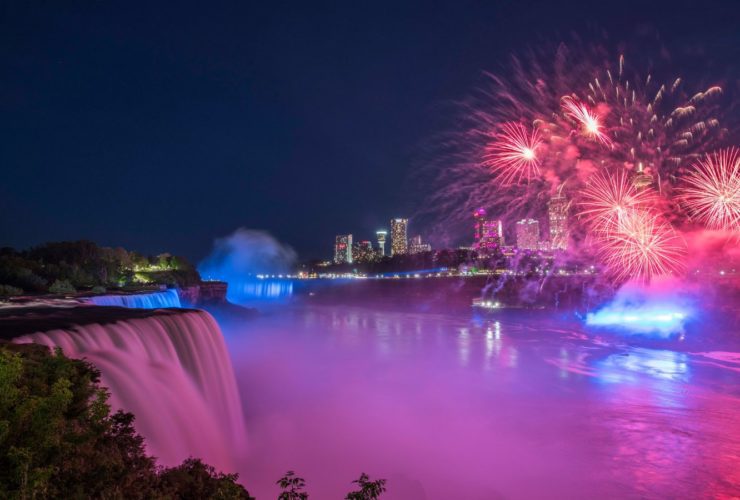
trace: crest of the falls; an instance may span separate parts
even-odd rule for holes
[[[87,359],[101,370],[103,385],[110,389],[112,408],[133,412],[136,416],[135,427],[145,439],[148,453],[158,457],[160,464],[172,466],[191,456],[198,457],[223,471],[235,471],[238,458],[246,452],[246,434],[239,396],[233,370],[220,328],[211,315],[203,311],[163,311],[144,318],[126,319],[105,324],[95,323],[25,335],[13,341],[23,343],[32,342],[61,348],[67,356]]]
[[[90,297],[88,301],[93,304],[101,306],[117,306],[131,308],[153,309],[158,308],[182,308],[179,296],[176,290],[170,289],[165,291],[159,292],[124,295],[102,295]]]

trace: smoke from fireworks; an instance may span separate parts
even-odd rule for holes
[[[446,215],[441,223],[461,222],[481,205],[505,216],[509,222],[527,217],[543,217],[549,198],[557,192],[570,200],[571,249],[594,248],[611,276],[618,280],[637,278],[646,282],[655,277],[681,272],[686,251],[681,230],[691,220],[716,229],[740,231],[740,156],[735,149],[710,155],[727,135],[720,122],[722,88],[713,85],[702,91],[686,92],[681,77],[660,84],[653,76],[630,71],[623,56],[611,59],[602,48],[572,51],[564,44],[548,55],[534,54],[525,62],[514,58],[509,79],[490,74],[490,87],[466,105],[462,131],[448,144],[454,152],[438,179],[443,187],[432,197],[435,208]],[[618,61],[614,66],[603,61]]]

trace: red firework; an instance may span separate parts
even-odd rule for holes
[[[681,199],[693,217],[705,224],[708,228],[735,231],[740,230],[740,151],[734,148],[730,148],[707,155],[693,165],[693,170],[684,178],[685,184],[681,191]]]
[[[566,115],[578,124],[583,135],[597,140],[605,146],[611,146],[612,142],[607,135],[599,117],[584,104],[569,95],[562,99],[562,107]]]
[[[666,275],[681,271],[683,257],[685,253],[685,244],[675,232],[670,224],[664,221],[660,217],[645,210],[632,209],[624,211],[600,239],[600,252],[612,275],[619,280],[631,278],[647,282],[656,276]]]
[[[626,170],[622,169],[613,174],[601,172],[591,178],[589,182],[581,194],[581,198],[578,204],[580,209],[579,216],[586,220],[595,231],[603,232],[618,226],[619,219],[628,211],[647,207],[653,197],[652,191],[637,188]]]
[[[484,165],[491,168],[494,174],[501,183],[505,185],[517,184],[523,180],[528,181],[540,174],[540,161],[538,157],[538,151],[542,145],[542,138],[536,127],[530,131],[523,125],[519,123],[504,123],[501,127],[501,131],[493,135],[493,140],[486,145],[483,156]]]

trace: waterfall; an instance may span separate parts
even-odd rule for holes
[[[102,295],[90,297],[89,302],[96,305],[105,306],[117,306],[129,308],[137,308],[148,309],[182,307],[177,291],[172,289],[161,292],[146,293],[125,295]]]
[[[61,348],[68,357],[87,359],[101,370],[102,384],[110,389],[112,410],[122,409],[134,413],[136,430],[145,438],[147,451],[158,458],[159,463],[172,467],[190,456],[198,457],[222,471],[235,471],[237,462],[246,450],[246,431],[234,373],[221,331],[212,316],[205,311],[160,311],[148,317],[123,320],[105,324],[96,323],[30,334],[13,340],[20,343],[36,343]]]
[[[259,279],[255,280],[241,281],[237,280],[229,283],[227,295],[228,300],[235,303],[242,304],[258,301],[271,301],[282,299],[289,297],[293,294],[293,281],[289,280],[275,279]]]

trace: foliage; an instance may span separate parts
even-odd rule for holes
[[[59,350],[52,354],[46,347],[32,344],[19,345],[3,343],[0,347],[0,498],[16,499],[39,498],[250,498],[245,490],[236,482],[237,476],[217,473],[212,468],[195,459],[186,460],[182,465],[169,469],[157,468],[153,458],[145,454],[143,440],[133,429],[134,415],[120,411],[111,415],[107,391],[99,386],[100,376],[98,370],[85,361],[66,358]]]
[[[97,285],[93,287],[92,286],[91,292],[95,294],[102,294],[106,293],[107,289],[103,286]]]
[[[278,495],[278,500],[306,500],[309,494],[304,491],[305,485],[305,480],[295,475],[294,471],[288,471],[284,476],[277,481],[277,483],[283,491]]]
[[[13,286],[0,284],[0,296],[10,296],[21,295],[23,292],[23,290],[19,288]]]
[[[77,292],[75,288],[69,280],[63,280],[57,279],[49,288],[49,292],[52,293],[57,294],[72,293]]]
[[[200,277],[195,267],[184,258],[167,254],[149,257],[120,248],[99,247],[95,243],[83,240],[71,242],[51,242],[23,251],[17,251],[11,248],[0,248],[0,282],[19,288],[27,292],[45,292],[49,283],[67,280],[74,288],[109,287],[118,287],[142,281],[177,286],[184,286],[199,283]],[[137,281],[136,275],[144,278]]]
[[[373,481],[371,481],[368,475],[362,472],[359,479],[352,481],[360,486],[359,490],[348,493],[345,499],[348,500],[377,500],[382,493],[386,491],[385,485],[386,481],[385,479],[380,479]]]
[[[371,481],[368,475],[363,472],[358,479],[352,482],[358,484],[361,489],[347,493],[346,500],[377,500],[382,493],[386,491],[385,484],[387,480],[383,479]],[[304,491],[306,482],[303,478],[296,476],[295,472],[290,470],[281,478],[276,483],[282,490],[277,500],[307,500],[309,495]]]
[[[237,474],[225,474],[216,472],[212,466],[205,464],[199,459],[189,458],[179,466],[167,469],[160,473],[161,493],[168,498],[175,498],[183,500],[198,500],[206,498],[219,499],[251,499],[246,490],[235,481],[239,478]]]

